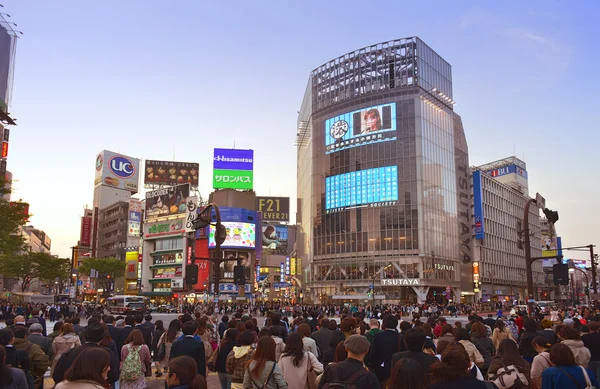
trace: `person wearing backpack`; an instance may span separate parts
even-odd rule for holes
[[[497,355],[493,358],[488,370],[488,378],[492,381],[501,389],[506,389],[511,388],[516,389],[529,387],[531,382],[530,365],[525,359],[520,356],[518,348],[515,342],[510,339],[506,339],[501,342],[497,351]],[[516,380],[512,379],[521,373],[523,377],[519,376]],[[509,374],[512,377],[504,377]],[[512,372],[515,368],[517,372]]]
[[[323,373],[318,385],[318,389],[380,389],[379,381],[376,375],[365,368],[364,363],[364,359],[369,351],[370,344],[367,338],[361,335],[352,335],[344,341],[344,346],[348,354],[346,360],[333,364],[328,365]]]
[[[119,380],[120,389],[138,389],[145,388],[145,374],[150,364],[150,352],[148,347],[145,342],[143,333],[139,329],[134,329],[126,340],[121,351],[121,372]]]
[[[275,359],[275,349],[276,345],[274,340],[269,336],[265,336],[259,339],[256,350],[253,354],[251,359],[244,374],[243,385],[243,389],[287,389],[287,384],[284,379],[281,371]]]

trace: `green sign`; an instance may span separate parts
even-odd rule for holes
[[[249,170],[236,170],[214,169],[213,172],[213,189],[223,189],[227,188],[232,189],[253,189],[253,171]]]

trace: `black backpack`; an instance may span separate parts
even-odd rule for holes
[[[335,364],[331,364],[330,366],[332,377],[332,382],[326,382],[322,387],[322,389],[358,389],[355,384],[357,380],[369,373],[369,371],[364,368],[355,373],[348,379],[344,381],[340,381],[336,368]]]

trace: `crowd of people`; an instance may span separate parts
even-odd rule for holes
[[[92,315],[83,328],[78,315],[66,318],[47,329],[46,312],[34,308],[6,321],[7,328],[0,330],[0,389],[43,389],[44,375],[49,369],[57,389],[144,389],[148,376],[165,377],[165,385],[182,389],[201,389],[207,387],[206,375],[215,371],[222,389],[455,389],[531,388],[540,389],[586,389],[596,386],[600,365],[600,311],[586,308],[527,313],[514,311],[483,316],[472,313],[464,320],[450,320],[441,315],[450,311],[444,306],[433,314],[423,307],[411,310],[411,316],[398,306],[360,307],[342,307],[337,317],[325,306],[297,306],[290,312],[278,308],[262,311],[241,306],[218,319],[219,307],[195,305],[166,325],[150,315],[130,315],[126,316]]]

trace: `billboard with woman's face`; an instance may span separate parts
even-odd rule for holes
[[[396,102],[368,107],[362,109],[346,113],[330,118],[325,121],[325,136],[326,154],[354,147],[396,139]]]
[[[267,254],[278,255],[288,255],[288,225],[270,224],[265,224],[262,228],[262,244],[263,252]]]

